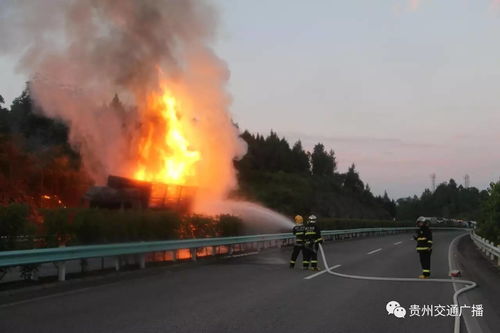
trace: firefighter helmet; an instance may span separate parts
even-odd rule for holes
[[[315,223],[317,218],[316,217],[315,215],[310,215],[308,218],[309,223]]]
[[[294,217],[296,223],[298,224],[302,224],[303,222],[303,217],[300,215],[296,215],[295,218]]]
[[[416,223],[418,225],[429,225],[429,220],[426,218],[422,216],[421,216],[417,218]]]

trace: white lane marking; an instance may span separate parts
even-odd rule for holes
[[[256,255],[260,253],[261,252],[255,251],[254,252],[250,252],[241,254],[238,254],[228,255],[224,257],[225,259],[234,258],[243,257],[247,256]]]
[[[402,241],[400,241],[393,244],[394,245],[398,245],[402,243]]]
[[[378,248],[380,249],[373,250],[367,253],[367,255],[373,254],[382,250],[382,248]]]
[[[327,272],[326,268],[325,270],[319,272],[308,276],[303,279],[311,279]],[[331,266],[329,269],[331,270],[337,268],[341,266],[340,264],[336,264],[338,265]]]
[[[57,293],[55,294],[47,295],[24,300],[12,302],[10,303],[0,304],[0,308],[2,308],[33,302],[52,298],[70,295],[82,293],[89,290],[93,288],[97,288],[101,287],[108,286],[114,282],[111,282],[111,283],[104,285],[92,287],[88,287],[80,289]]]

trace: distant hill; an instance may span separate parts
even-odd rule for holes
[[[240,191],[235,194],[261,203],[269,207],[288,215],[302,214],[306,215],[312,213],[325,217],[359,218],[370,219],[392,219],[396,214],[396,203],[385,194],[381,197],[372,195],[369,185],[362,181],[353,163],[346,173],[338,173],[335,152],[331,150],[326,150],[322,143],[316,144],[312,152],[304,151],[300,140],[291,146],[285,139],[279,137],[274,131],[265,137],[259,134],[252,134],[246,131],[240,136],[248,143],[248,152],[242,160],[234,162],[239,173]]]

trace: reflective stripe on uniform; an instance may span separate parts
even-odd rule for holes
[[[303,263],[304,264],[309,264],[309,261],[304,260]]]
[[[311,232],[306,232],[305,235],[313,235],[317,233],[313,231]]]
[[[319,242],[323,240],[322,238],[319,238],[315,240],[315,242]]]
[[[302,235],[305,233],[303,232],[296,232],[295,235]]]
[[[311,260],[311,262],[312,264],[317,263],[319,262],[316,260]]]
[[[432,240],[427,240],[429,241],[427,242],[432,244]]]
[[[417,252],[419,250],[428,250],[431,248],[429,247],[418,247],[416,248]]]
[[[290,259],[290,263],[295,264],[295,261],[291,260]]]
[[[422,272],[425,273],[430,273],[430,270],[423,269]]]
[[[417,238],[417,240],[425,240],[428,238],[424,237],[421,237]]]

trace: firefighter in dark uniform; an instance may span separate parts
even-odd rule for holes
[[[304,250],[305,227],[303,223],[303,217],[298,214],[295,218],[296,226],[294,226],[292,231],[295,238],[295,242],[290,262],[290,268],[294,268],[296,260],[300,252],[302,251],[303,261],[304,266],[306,262],[306,258]]]
[[[318,254],[319,244],[323,242],[321,235],[321,231],[316,222],[316,215],[309,215],[307,223],[305,227],[305,245],[304,249],[306,256],[306,261],[304,261],[304,269],[308,269],[309,262],[311,266],[311,270],[319,270],[318,265],[317,252]]]
[[[419,278],[424,279],[429,278],[431,272],[430,268],[432,248],[432,232],[429,227],[429,220],[423,217],[419,217],[416,222],[418,229],[416,234],[413,238],[417,241],[417,245],[416,249],[419,255],[422,268],[422,275],[419,276]]]

